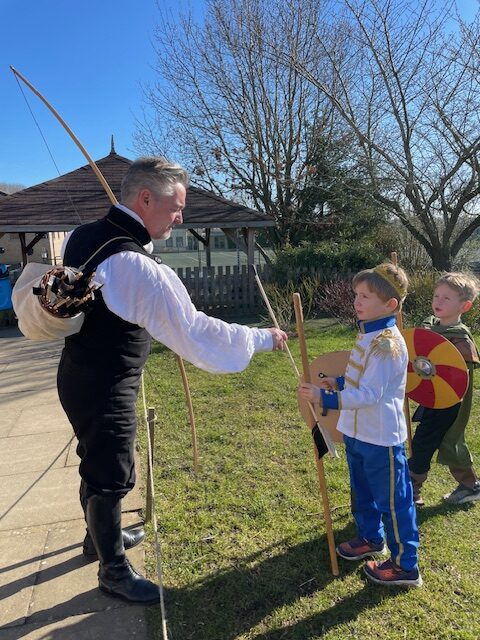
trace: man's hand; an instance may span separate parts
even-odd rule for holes
[[[273,346],[272,351],[279,350],[283,350],[285,342],[289,339],[285,332],[279,329],[275,328],[269,328],[268,330],[272,335],[273,342]]]

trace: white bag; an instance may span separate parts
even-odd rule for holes
[[[52,270],[52,266],[38,263],[28,263],[23,270],[15,284],[12,293],[13,308],[18,319],[18,327],[25,337],[34,340],[51,340],[60,339],[79,332],[83,323],[85,315],[82,311],[72,317],[56,317],[44,309],[38,296],[33,294],[33,288],[38,286],[43,277],[48,271]]]
[[[34,340],[50,340],[61,339],[79,332],[84,321],[85,315],[83,311],[69,317],[64,315],[56,315],[46,310],[42,304],[41,297],[32,290],[39,287],[46,273],[57,270],[61,271],[61,267],[36,263],[28,263],[24,268],[12,291],[12,301],[14,310],[18,320],[18,326],[25,337]],[[132,240],[132,236],[118,236],[108,240],[103,244],[77,269],[66,267],[66,271],[83,272],[87,264],[107,245],[118,240]],[[91,281],[85,293],[93,300],[93,290],[100,288],[98,284]]]

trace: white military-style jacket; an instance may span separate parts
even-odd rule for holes
[[[367,443],[383,446],[392,446],[401,444],[407,439],[407,428],[403,409],[407,374],[408,354],[405,342],[397,326],[395,316],[390,316],[369,321],[359,322],[359,332],[350,356],[344,377],[337,380],[340,391],[333,394],[322,394],[325,406],[335,407],[336,403],[341,411],[337,429],[344,434]]]

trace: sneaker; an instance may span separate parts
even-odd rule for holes
[[[393,563],[391,558],[381,563],[373,560],[365,562],[364,571],[369,580],[377,584],[388,586],[419,587],[424,583],[417,567],[409,571],[405,571]]]
[[[480,500],[480,481],[476,481],[474,488],[470,488],[462,484],[459,484],[456,489],[449,494],[446,494],[443,498],[445,501],[451,504],[462,504],[467,503],[473,501]]]
[[[353,561],[360,560],[366,557],[373,557],[384,554],[385,548],[383,540],[379,543],[375,543],[362,538],[354,538],[352,540],[339,544],[336,549],[337,554],[344,559]]]
[[[418,497],[414,498],[414,503],[416,507],[422,507],[426,504],[421,496],[416,496]]]

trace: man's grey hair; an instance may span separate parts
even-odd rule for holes
[[[189,182],[189,177],[187,171],[178,164],[169,161],[163,157],[141,157],[132,163],[122,181],[121,188],[121,202],[128,202],[135,198],[135,197],[140,190],[145,188],[150,190],[158,196],[166,196],[173,195],[174,191],[175,185],[181,184],[187,189]]]

